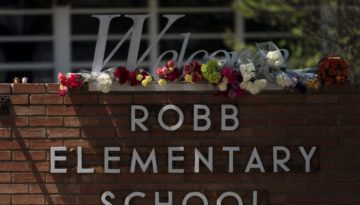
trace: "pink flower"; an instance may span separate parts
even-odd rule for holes
[[[166,67],[170,67],[174,68],[175,66],[175,62],[173,60],[169,60],[168,62],[167,60]]]
[[[158,67],[156,71],[159,76],[165,76],[168,72],[168,68],[166,67],[159,67],[159,69]]]
[[[60,84],[65,85],[66,83],[66,75],[65,74],[60,72],[58,75],[58,79],[60,83]]]
[[[61,96],[65,96],[68,92],[68,87],[66,86],[62,86],[61,84],[59,91],[59,95]]]
[[[231,76],[233,71],[232,68],[228,67],[224,67],[226,68],[223,68],[222,73],[225,77],[229,78],[229,76]]]

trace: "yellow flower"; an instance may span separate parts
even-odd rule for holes
[[[138,81],[142,81],[143,77],[143,75],[141,74],[137,74],[136,78]]]
[[[188,74],[186,74],[184,78],[185,82],[191,83],[192,81],[193,83],[192,76],[193,75]]]
[[[162,86],[166,85],[167,83],[168,82],[164,79],[160,79],[158,82],[159,85]]]
[[[307,82],[307,86],[308,88],[318,90],[320,87],[320,82],[316,79],[312,79]]]
[[[145,87],[149,85],[150,83],[150,81],[145,79],[146,80],[142,80],[141,82],[141,85]]]
[[[149,83],[153,80],[151,76],[146,76],[145,80],[149,81]]]

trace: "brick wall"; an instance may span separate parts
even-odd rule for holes
[[[215,204],[216,197],[224,191],[231,190],[240,194],[246,205],[251,205],[251,190],[258,190],[259,199],[258,204],[284,205],[303,205],[360,204],[360,86],[354,85],[325,87],[321,91],[305,94],[282,91],[266,92],[256,96],[245,95],[236,99],[229,99],[209,93],[133,93],[117,92],[106,94],[84,90],[72,90],[69,96],[58,97],[58,84],[0,84],[0,94],[10,96],[10,116],[0,116],[0,204],[69,204],[74,205],[101,204],[100,197],[104,191],[110,190],[117,196],[112,204],[124,204],[125,195],[134,191],[142,191],[147,194],[147,198],[134,200],[132,204],[154,204],[154,191],[160,191],[165,201],[167,191],[174,191],[174,204],[179,204],[186,193],[199,190],[209,198],[209,204]],[[287,146],[294,154],[298,145],[318,147],[316,157],[311,163],[311,173],[304,173],[302,165],[296,153],[289,163],[292,172],[272,173],[271,147],[275,145]],[[234,173],[227,173],[227,159],[225,154],[214,154],[214,173],[210,173],[206,168],[202,167],[200,174],[191,173],[193,163],[192,148],[197,147],[201,150],[211,145],[216,150],[229,145],[241,147],[241,151],[236,154],[237,159]],[[185,113],[185,124],[176,132],[163,131],[157,123],[157,114],[162,105],[173,103],[180,107]],[[158,154],[159,174],[137,172],[129,174],[129,157],[133,147],[137,148],[142,156],[149,154],[151,148],[155,147]],[[205,132],[192,132],[192,104],[205,104],[211,107],[212,128]],[[166,174],[166,147],[175,145],[185,146],[185,162],[177,165],[185,168],[185,174]],[[219,112],[221,104],[232,104],[238,106],[240,126],[236,131],[220,131],[220,116]],[[149,128],[148,132],[138,131],[130,132],[130,104],[140,104],[148,108],[150,112],[149,120],[145,123]],[[103,174],[103,150],[105,146],[121,146],[121,163],[112,165],[121,167],[122,174]],[[69,174],[50,174],[50,147],[63,146],[68,147],[67,162],[59,165],[68,168]],[[261,155],[267,173],[244,173],[245,159],[249,157],[249,150],[256,146]],[[76,174],[76,149],[79,146],[83,147],[85,167],[95,167],[95,174]],[[167,123],[176,122],[177,117],[170,111],[166,116]],[[198,199],[192,199],[188,204],[196,204]]]

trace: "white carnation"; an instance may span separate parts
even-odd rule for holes
[[[112,85],[112,80],[109,74],[105,73],[101,73],[97,76],[96,80],[97,82],[97,90],[99,90],[104,93],[106,93],[110,92]]]
[[[271,51],[267,53],[266,58],[267,62],[272,66],[275,67],[279,67],[284,66],[285,62],[281,53],[280,50],[274,50],[276,51]]]

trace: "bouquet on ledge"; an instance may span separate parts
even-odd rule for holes
[[[128,82],[129,85],[134,86],[141,85],[145,87],[149,85],[152,81],[153,79],[151,75],[144,69],[140,68],[133,71],[129,71],[124,67],[120,66],[114,71],[114,75],[117,80],[118,80],[119,84],[123,84],[127,82]]]
[[[58,75],[58,80],[60,84],[59,90],[59,94],[60,96],[64,96],[69,92],[69,88],[78,88],[83,86],[84,82],[84,78],[80,75],[75,73],[71,73],[65,74],[60,72]]]
[[[201,66],[198,62],[194,61],[189,64],[184,66],[183,75],[183,80],[188,83],[196,83],[202,80],[203,80],[203,78],[201,70]]]
[[[319,79],[322,83],[327,85],[336,84],[343,84],[349,82],[349,74],[350,76],[349,66],[347,62],[343,59],[338,56],[328,56],[330,57],[323,58],[319,63],[319,69],[318,71]]]
[[[179,79],[180,77],[180,72],[179,68],[177,68],[174,61],[172,60],[168,60],[165,66],[157,68],[156,71],[157,74],[160,79],[159,82],[158,80],[159,85],[164,86],[168,81],[172,81],[173,82]]]

